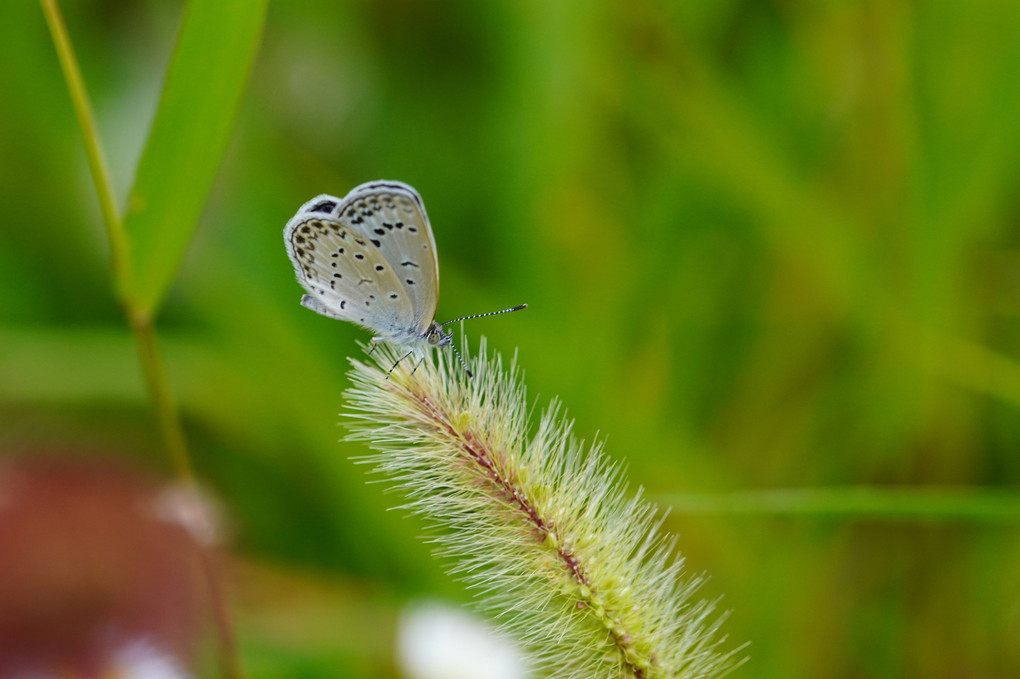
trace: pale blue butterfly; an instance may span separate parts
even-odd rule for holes
[[[452,335],[443,329],[444,325],[462,320],[516,311],[526,308],[526,304],[499,311],[469,316],[440,324],[435,322],[439,293],[439,276],[435,240],[421,197],[413,188],[401,182],[380,180],[356,186],[342,199],[323,194],[305,203],[288,222],[284,231],[285,244],[298,279],[307,292],[300,301],[303,306],[327,317],[353,322],[376,333],[373,342],[385,341],[408,347],[408,351],[394,366],[416,350],[424,360],[426,347],[452,345]],[[458,358],[469,376],[470,371],[457,351]]]

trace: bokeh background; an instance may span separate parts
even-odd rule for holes
[[[366,332],[306,312],[280,237],[283,224],[306,199],[380,178],[408,181],[423,195],[438,242],[442,275],[441,319],[529,303],[527,312],[471,322],[464,331],[506,355],[516,352],[535,400],[563,399],[581,437],[607,436],[610,456],[627,461],[631,480],[654,496],[774,488],[949,486],[1016,494],[1020,468],[1020,3],[1006,1],[552,0],[360,1],[272,3],[229,145],[194,239],[158,319],[158,332],[198,475],[223,506],[237,563],[230,597],[245,665],[252,677],[397,677],[391,651],[398,609],[420,596],[469,601],[420,539],[421,524],[387,508],[401,503],[349,459],[366,451],[340,439],[346,364]],[[722,630],[751,657],[733,677],[1020,677],[1020,532],[1015,522],[673,512],[668,521],[692,570],[712,575],[702,592],[732,611]],[[111,290],[108,244],[68,93],[38,4],[8,1],[0,15],[0,456],[103,451],[168,480],[172,476],[125,321]],[[92,1],[63,6],[123,205],[149,128],[184,7],[180,0]]]

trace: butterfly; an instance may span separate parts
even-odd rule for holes
[[[307,292],[301,299],[301,305],[326,317],[353,322],[376,333],[373,342],[385,341],[410,348],[389,371],[412,353],[417,352],[424,361],[426,347],[452,346],[452,335],[443,329],[444,325],[462,320],[516,311],[526,308],[526,304],[499,311],[460,318],[440,324],[435,321],[439,295],[439,275],[435,241],[421,196],[410,186],[401,182],[381,180],[358,185],[342,199],[323,194],[305,203],[288,222],[284,230],[285,245],[298,280]],[[457,356],[468,375],[473,377],[458,351]]]

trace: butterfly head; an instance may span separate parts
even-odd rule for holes
[[[452,333],[446,333],[438,323],[433,323],[425,334],[425,338],[429,345],[439,347],[451,344],[452,340]]]

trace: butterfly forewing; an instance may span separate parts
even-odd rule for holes
[[[376,244],[398,278],[409,298],[415,313],[415,326],[423,333],[434,320],[438,304],[439,285],[438,268],[435,243],[430,224],[420,195],[410,186],[397,182],[373,182],[357,187],[349,193],[340,209],[341,220],[363,228],[369,242]]]
[[[396,182],[373,182],[356,188],[342,200],[324,194],[306,203],[284,229],[287,248],[299,280],[309,293],[302,304],[322,314],[360,324],[387,338],[407,340],[423,335],[434,319],[438,300],[438,273],[433,236],[420,197],[412,188]]]

